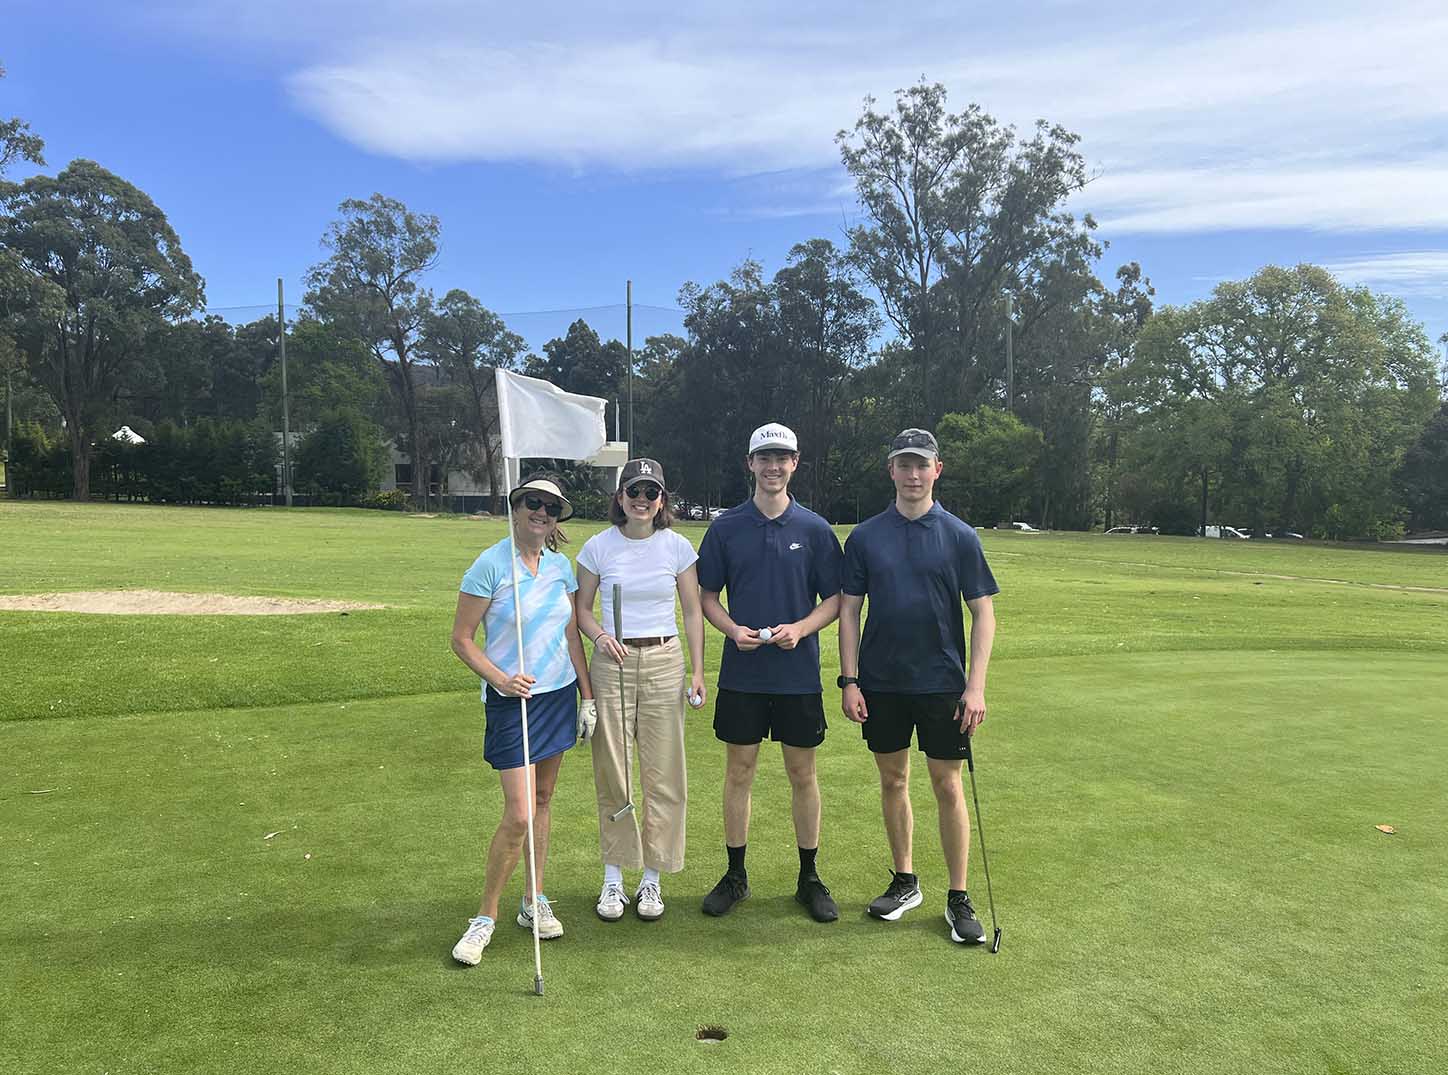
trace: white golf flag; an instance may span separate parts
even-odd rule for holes
[[[605,421],[606,402],[603,398],[567,393],[549,382],[497,369],[496,380],[502,453],[508,459],[534,458],[587,459],[597,454],[607,440]]]

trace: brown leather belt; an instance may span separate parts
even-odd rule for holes
[[[672,640],[674,636],[657,637],[627,638],[621,640],[625,646],[650,647],[662,645]]]

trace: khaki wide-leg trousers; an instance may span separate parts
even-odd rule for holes
[[[598,710],[598,723],[591,743],[603,862],[636,869],[647,866],[669,874],[683,869],[685,848],[686,782],[684,742],[684,662],[678,637],[656,646],[632,646],[622,668],[602,650],[594,653],[590,665],[590,676]],[[630,797],[625,781],[625,753],[637,747],[637,765],[630,765],[630,777],[642,791],[635,810],[614,821],[610,818]],[[623,701],[621,706],[620,675],[623,683]]]

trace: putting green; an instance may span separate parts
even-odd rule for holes
[[[838,722],[820,757],[826,821],[822,869],[845,913],[832,927],[811,924],[791,901],[793,854],[785,782],[775,763],[761,769],[751,844],[752,899],[721,921],[696,912],[719,867],[720,756],[704,718],[691,719],[691,865],[664,887],[670,908],[664,922],[603,924],[591,914],[597,879],[591,780],[583,750],[564,765],[548,889],[569,932],[544,948],[547,996],[533,998],[529,935],[505,921],[478,969],[455,969],[447,953],[477,898],[482,843],[498,813],[491,776],[477,759],[480,731],[475,699],[459,694],[282,709],[164,714],[117,720],[26,722],[5,727],[3,872],[15,897],[0,935],[9,958],[0,1057],[12,1071],[219,1071],[617,1070],[880,1071],[940,1066],[969,1071],[1429,1071],[1442,1056],[1448,876],[1440,835],[1448,829],[1440,776],[1448,759],[1442,718],[1421,703],[1448,690],[1448,671],[1429,657],[1379,655],[1352,664],[1335,655],[1170,655],[1026,660],[997,670],[995,709],[980,739],[979,774],[1004,944],[999,957],[948,943],[940,913],[943,877],[928,791],[916,781],[918,864],[928,901],[896,926],[866,920],[860,910],[888,878],[871,764],[860,742]],[[729,1041],[711,1048],[692,1041],[701,1023],[727,1026]]]
[[[1067,535],[983,535],[1003,590],[987,721],[977,742],[980,788],[1004,943],[999,957],[947,941],[934,806],[922,774],[915,774],[916,860],[927,902],[894,926],[866,920],[861,909],[889,880],[873,765],[855,730],[836,717],[818,761],[825,810],[820,870],[843,908],[839,923],[816,926],[791,899],[796,864],[784,772],[769,746],[755,792],[749,863],[753,898],[719,921],[696,910],[721,868],[721,752],[710,731],[712,705],[688,715],[691,799],[688,869],[665,881],[666,919],[602,924],[591,911],[600,875],[587,748],[567,759],[559,789],[547,887],[568,934],[544,947],[547,996],[532,997],[531,940],[506,918],[479,968],[457,969],[448,952],[477,903],[483,849],[500,807],[493,774],[483,765],[476,685],[446,649],[457,576],[501,525],[351,512],[253,512],[0,503],[0,593],[129,587],[375,601],[391,607],[342,617],[106,617],[0,611],[0,869],[7,913],[0,925],[0,1072],[19,1072],[863,1072],[1293,1072],[1430,1073],[1448,1069],[1448,799],[1441,790],[1448,759],[1448,557],[1341,549]],[[730,1030],[720,1045],[694,1042],[703,1023]],[[977,852],[970,890],[989,919]],[[836,663],[833,631],[822,639],[827,680]],[[720,646],[710,633],[710,682]]]

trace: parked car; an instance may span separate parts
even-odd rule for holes
[[[709,520],[712,521],[719,518],[727,509],[720,507],[716,507],[708,510],[708,516]]]
[[[1112,527],[1104,532],[1108,535],[1131,534],[1144,534],[1155,535],[1159,534],[1159,528],[1154,526],[1142,525],[1135,525],[1131,526],[1122,526]]]
[[[1038,533],[1042,531],[1026,522],[1021,522],[1017,521],[1010,524],[1011,529],[1023,532],[1032,533]]]

